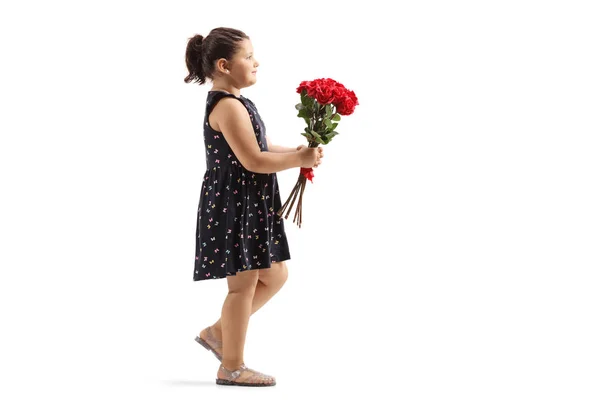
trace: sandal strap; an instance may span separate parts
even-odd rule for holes
[[[235,381],[241,374],[244,369],[248,371],[252,374],[246,378],[243,382],[252,383],[256,383],[271,380],[273,380],[273,377],[247,367],[245,364],[242,364],[239,369],[233,371],[229,370],[222,365],[221,365],[220,369],[224,372],[227,378],[226,379],[231,381]]]
[[[207,339],[215,345],[211,346],[214,348],[222,348],[222,340],[217,339],[213,334],[213,333],[210,326],[207,329]]]
[[[221,364],[220,368],[224,373],[226,375],[226,379],[228,380],[232,380],[232,381],[236,379],[240,376],[242,372],[243,366],[238,369],[233,371],[229,370],[222,365]]]

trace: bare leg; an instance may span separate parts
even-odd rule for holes
[[[222,363],[217,373],[218,379],[234,380],[240,382],[274,382],[274,378],[244,367],[244,351],[247,329],[252,307],[252,303],[259,277],[258,270],[240,272],[234,276],[227,276],[229,292],[223,304],[221,322],[222,326],[223,356]],[[242,372],[237,376],[231,375],[231,372],[238,370]]]
[[[223,358],[222,362],[224,367],[230,370],[238,369],[243,363],[243,357],[247,328],[252,306],[252,301],[258,281],[258,270],[240,272],[234,276],[227,277],[229,291],[223,305],[221,318],[223,347],[222,351]]]
[[[288,276],[288,270],[285,261],[271,264],[271,268],[245,272],[254,272],[258,271],[258,279],[252,300],[251,315],[261,308],[279,291],[286,281]],[[216,323],[211,326],[211,332],[217,340],[221,340],[222,336],[222,322],[220,318]],[[205,340],[209,339],[206,328],[200,333],[200,337]],[[215,351],[222,352],[222,348],[216,348]]]

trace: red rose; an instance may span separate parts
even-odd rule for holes
[[[321,85],[325,86],[332,87],[332,88],[340,84],[334,80],[330,78],[325,78],[321,80]]]
[[[338,104],[342,102],[346,95],[347,90],[344,86],[340,84],[341,85],[336,85],[333,89],[334,97],[333,104]]]
[[[358,101],[354,92],[349,90],[342,84],[330,78],[320,78],[310,81],[302,81],[297,89],[297,93],[301,93],[305,90],[307,95],[315,99],[322,105],[331,104],[336,105],[336,111],[341,115],[349,115],[353,113]]]
[[[336,105],[336,111],[341,115],[351,115],[354,111],[355,107],[359,104],[356,96],[354,92],[348,90],[343,98]]]
[[[316,85],[315,81],[303,81],[299,86],[297,89],[297,93],[302,93],[303,89],[307,91],[307,95],[314,98],[315,96],[316,89]]]
[[[297,89],[297,93],[303,93],[301,92],[307,88],[308,81],[302,81],[298,87]]]
[[[334,99],[334,93],[332,85],[322,84],[316,87],[315,92],[315,97],[318,102],[322,105],[324,105],[332,103]]]

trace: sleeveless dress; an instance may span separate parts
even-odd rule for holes
[[[212,129],[208,121],[209,114],[220,99],[224,97],[238,98],[248,111],[260,151],[268,151],[265,126],[254,103],[247,98],[220,91],[208,91],[204,123],[204,139],[207,169],[202,183],[197,215],[196,245],[193,281],[222,278],[249,270],[270,268],[272,263],[291,259],[283,219],[276,214],[282,206],[276,173],[262,174],[249,171],[240,162],[221,133]]]

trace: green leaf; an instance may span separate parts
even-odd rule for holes
[[[316,139],[319,138],[320,140],[320,135],[316,132],[314,130],[310,130],[310,134]]]
[[[304,90],[303,93],[301,96],[301,104],[305,106],[306,107],[308,107],[312,105],[313,101],[311,97],[305,94]]]
[[[326,107],[326,117],[327,119],[331,119],[333,108],[334,107],[330,104],[327,104]]]
[[[332,117],[333,122],[334,121],[340,121],[341,119],[341,115],[337,113]]]
[[[312,135],[311,135],[307,133],[303,132],[303,133],[300,134],[304,136],[308,139],[311,140],[312,140]]]
[[[295,108],[298,110],[300,110],[304,108],[305,107],[301,104],[303,103],[299,103],[295,105]]]
[[[335,136],[339,134],[338,132],[334,131],[327,133],[325,136],[330,140]]]
[[[323,139],[319,136],[316,136],[314,140],[319,143],[322,144],[326,144]]]
[[[333,123],[330,128],[331,131],[335,130],[335,129],[338,125],[338,123]]]
[[[310,118],[311,114],[310,110],[307,109],[307,108],[303,108],[299,110],[298,117],[305,118]]]
[[[333,125],[331,122],[331,120],[327,118],[326,117],[323,121],[325,125],[326,125],[328,129],[331,129]]]

